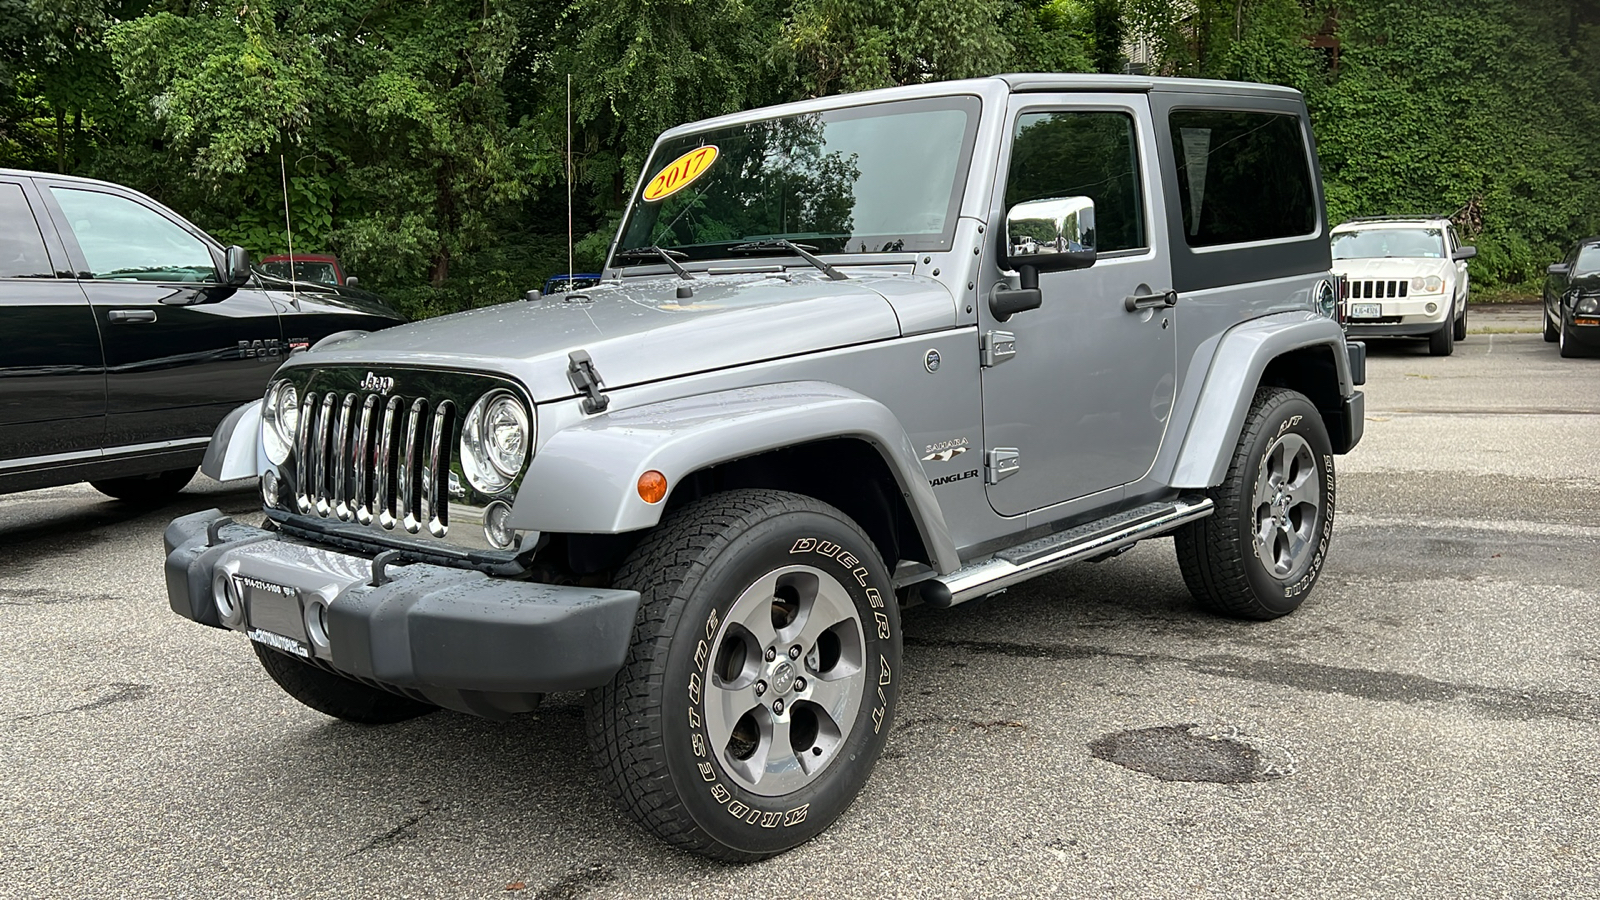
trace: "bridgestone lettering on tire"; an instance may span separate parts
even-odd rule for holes
[[[1257,391],[1224,482],[1209,492],[1215,504],[1214,514],[1175,533],[1176,552],[1187,586],[1199,604],[1217,612],[1243,618],[1270,619],[1295,611],[1310,593],[1322,569],[1332,534],[1335,502],[1335,475],[1331,444],[1318,411],[1305,396],[1286,388],[1268,387]]]
[[[615,575],[614,585],[641,591],[642,601],[629,656],[611,685],[590,692],[586,723],[603,782],[632,816],[670,845],[725,861],[749,861],[785,851],[815,836],[845,811],[862,788],[887,738],[897,703],[901,644],[898,612],[887,570],[866,535],[840,511],[810,498],[778,491],[740,490],[698,500],[672,513],[641,543]]]

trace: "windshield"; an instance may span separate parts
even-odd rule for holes
[[[879,104],[742,124],[677,138],[658,144],[645,171],[645,186],[626,218],[620,249],[657,246],[682,252],[688,260],[727,257],[733,245],[784,238],[829,254],[949,250],[978,119],[979,99],[963,96]]]
[[[1591,244],[1581,247],[1571,273],[1573,277],[1594,273],[1600,269],[1600,245]]]
[[[1381,228],[1337,233],[1332,236],[1332,254],[1334,259],[1397,258],[1444,258],[1443,230],[1435,228],[1413,228],[1397,229]]]
[[[338,281],[334,265],[328,262],[295,260],[292,279],[290,273],[290,265],[288,261],[273,261],[263,263],[260,267],[267,275],[282,279],[303,282],[337,285]]]

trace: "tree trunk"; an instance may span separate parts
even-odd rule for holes
[[[434,258],[431,266],[430,279],[431,285],[436,288],[442,288],[448,276],[450,259],[449,251],[441,249]]]
[[[54,107],[55,119],[55,138],[56,168],[58,173],[67,174],[66,163],[65,118],[65,110],[58,105]]]

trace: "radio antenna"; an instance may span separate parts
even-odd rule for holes
[[[292,302],[295,307],[299,308],[295,275],[295,257],[293,252],[292,233],[285,161],[284,156],[280,153],[280,171],[284,202],[286,235],[288,244],[289,268],[289,278]]]
[[[570,71],[566,76],[566,290],[573,290],[573,75]]]

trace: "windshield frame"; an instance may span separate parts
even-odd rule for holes
[[[942,232],[905,235],[852,234],[841,249],[820,249],[816,255],[889,261],[909,254],[950,251],[954,246],[955,234],[969,186],[979,131],[983,122],[983,98],[977,93],[950,93],[799,110],[783,109],[772,115],[731,120],[710,120],[704,128],[670,130],[658,138],[641,172],[608,253],[604,268],[608,271],[658,266],[650,262],[618,262],[614,254],[630,247],[625,238],[644,206],[643,193],[653,174],[677,158],[696,141],[715,144],[721,135],[735,133],[763,123],[819,115],[826,123],[926,111],[960,111],[968,114],[953,172]],[[737,259],[742,264],[759,264],[759,257],[730,252],[732,247],[757,239],[742,235],[739,239],[698,244],[665,243],[661,246],[688,254],[684,265]],[[815,238],[809,231],[759,236],[762,241],[782,237],[808,247]],[[848,244],[864,238],[879,249],[851,249]],[[894,240],[901,244],[895,248],[883,247]]]

